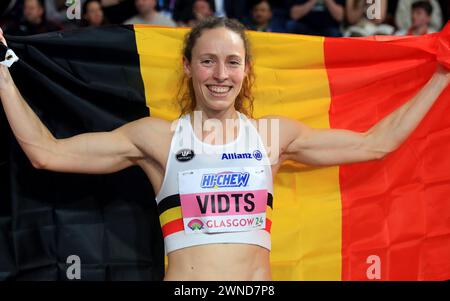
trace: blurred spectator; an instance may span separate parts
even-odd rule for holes
[[[176,25],[172,20],[156,11],[156,7],[157,3],[156,0],[135,0],[135,6],[139,14],[125,21],[124,24],[147,24],[165,26],[170,26],[174,27]]]
[[[103,9],[101,5],[101,0],[85,0],[87,1],[83,4],[82,13],[82,21],[81,25],[86,27],[91,26],[95,27],[108,24],[104,16]]]
[[[52,22],[61,23],[67,19],[66,13],[67,11],[66,1],[64,0],[46,0],[44,1],[45,5],[46,17],[47,20]]]
[[[211,8],[210,3],[206,0],[195,0],[193,6],[192,11],[193,9],[193,14],[194,18],[190,20],[189,20],[188,24],[189,28],[194,26],[200,21],[208,17],[210,17],[214,15],[214,13]]]
[[[175,0],[174,9],[173,8],[172,19],[180,26],[187,26],[190,20],[196,19],[195,18],[193,14],[193,8],[195,0]],[[214,0],[207,0],[209,4],[212,11],[214,12]]]
[[[63,25],[66,28],[64,29],[77,27],[76,20],[70,20],[67,16],[67,11],[68,5],[66,4],[67,0],[44,0],[46,13],[45,15],[47,21]],[[86,1],[84,0],[77,0],[80,6]]]
[[[216,16],[225,16],[229,18],[233,18],[238,20],[242,22],[248,14],[248,6],[246,0],[207,0],[212,10]],[[189,20],[194,19],[193,12],[193,7],[195,0],[176,0],[174,5],[173,14],[173,18],[179,25],[183,25],[188,24]]]
[[[221,17],[225,17],[238,20],[242,22],[244,18],[248,13],[249,7],[247,0],[238,0],[240,1],[232,0],[216,0],[212,2],[214,2],[213,9],[215,11],[215,15]]]
[[[369,5],[373,5],[368,3],[364,0],[347,0],[346,5],[346,10],[347,22],[351,25],[345,31],[343,36],[351,36],[353,37],[358,36],[381,35],[392,35],[395,30],[393,26],[387,24],[383,24],[386,19],[388,4],[388,0],[382,0],[379,2],[381,10],[379,18],[374,18],[374,16],[369,16]]]
[[[178,26],[187,26],[190,20],[194,19],[193,12],[193,8],[194,0],[175,0],[174,8],[172,14],[172,19],[176,22]],[[213,2],[215,1],[209,0],[208,3],[209,3],[211,8],[213,7]]]
[[[177,0],[158,0],[157,4],[157,8],[160,13],[172,19],[172,16],[174,9],[176,1]]]
[[[420,1],[413,3],[411,15],[412,15],[411,26],[408,30],[399,30],[396,35],[417,35],[415,36],[436,32],[433,28],[430,27],[433,8],[431,4],[427,1]]]
[[[255,1],[251,10],[251,20],[247,27],[252,30],[263,32],[283,32],[285,29],[278,25],[274,22],[272,22],[272,9],[270,3],[266,0],[258,0],[260,1]]]
[[[397,26],[399,30],[404,30],[408,31],[411,27],[411,20],[412,22],[411,12],[412,4],[420,0],[399,0],[396,13],[395,19]],[[432,6],[433,10],[431,18],[431,22],[430,26],[434,31],[438,31],[441,29],[443,21],[442,20],[442,12],[439,4],[437,0],[428,0]]]
[[[39,0],[25,0],[23,8],[23,17],[19,21],[9,25],[5,29],[5,33],[13,35],[30,35],[60,30],[63,28],[56,24],[45,19],[45,12],[44,3]]]
[[[288,0],[288,6],[290,14],[290,20],[286,23],[287,31],[291,33],[327,36],[338,37],[342,35],[340,31],[340,24],[344,18],[344,12],[345,0]]]
[[[103,7],[107,7],[117,5],[122,2],[125,1],[130,1],[128,0],[102,0],[100,1],[102,6]]]
[[[121,24],[133,16],[137,14],[137,11],[135,5],[134,0],[101,0],[103,10],[105,17],[110,23],[115,24]]]

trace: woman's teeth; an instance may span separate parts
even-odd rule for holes
[[[231,89],[231,87],[215,86],[207,86],[208,89],[212,92],[218,94],[224,94],[230,91]]]

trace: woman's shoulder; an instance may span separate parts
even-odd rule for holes
[[[272,123],[270,122],[277,123],[283,123],[292,121],[294,120],[290,118],[285,116],[279,115],[267,115],[252,119],[251,118],[252,122],[261,123]]]
[[[308,126],[300,120],[285,116],[277,115],[268,115],[255,119],[253,121],[258,131],[265,130],[270,133],[275,132],[279,135],[283,136],[284,135],[288,135],[292,132],[296,132],[300,129],[304,128]]]
[[[173,134],[180,119],[171,120],[167,120],[162,118],[148,116],[150,117],[144,117],[136,120],[128,124],[132,131],[136,133],[147,133],[152,136],[159,135],[164,136]]]

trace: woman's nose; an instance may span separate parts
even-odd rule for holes
[[[214,78],[220,81],[223,81],[227,79],[228,77],[228,73],[225,64],[220,63],[218,64],[217,64],[215,69],[214,72]]]

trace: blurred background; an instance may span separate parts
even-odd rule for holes
[[[203,18],[214,15],[237,19],[243,23],[249,30],[338,37],[380,35],[421,35],[439,31],[449,18],[449,1],[427,0],[379,0],[375,1],[359,0],[281,0],[277,1],[261,0],[139,0],[2,0],[0,6],[0,25],[8,35],[29,35],[60,30],[68,30],[76,28],[109,24],[150,24],[164,26],[177,26],[190,27]]]

